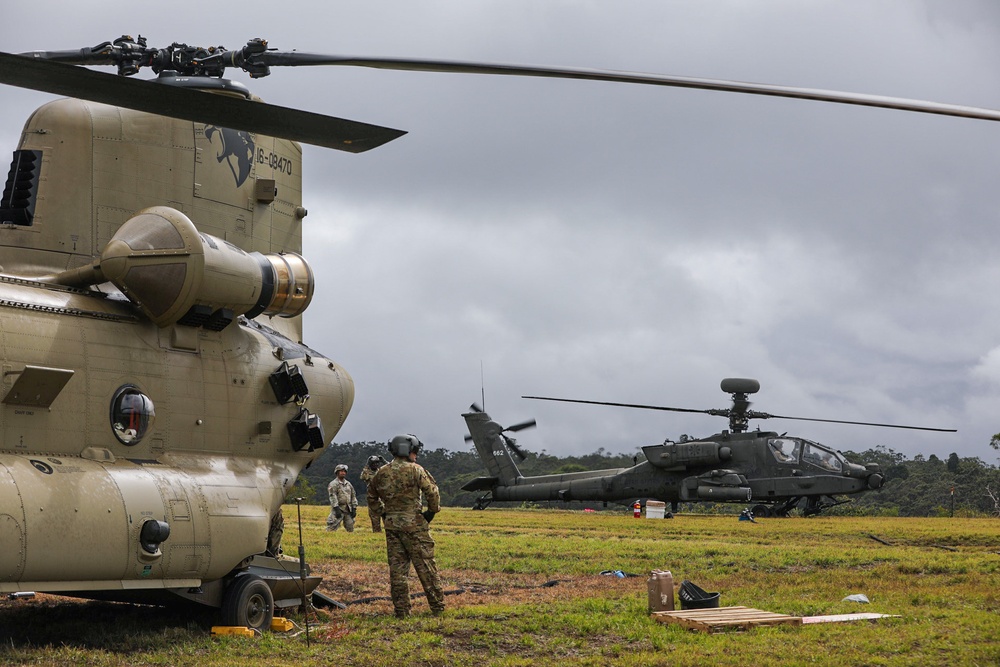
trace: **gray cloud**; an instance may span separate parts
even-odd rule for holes
[[[705,435],[725,425],[711,417],[544,404],[519,399],[529,393],[697,408],[726,407],[717,383],[725,376],[753,376],[763,383],[754,407],[777,414],[960,428],[955,436],[795,422],[760,423],[853,450],[883,444],[908,453],[974,455],[995,462],[987,442],[1000,425],[994,415],[1000,390],[1000,297],[996,296],[999,200],[993,183],[1000,167],[1000,126],[990,123],[794,101],[606,84],[339,69],[317,71],[296,68],[248,84],[269,101],[410,130],[407,136],[374,152],[356,156],[305,148],[306,254],[318,272],[318,293],[306,317],[306,341],[344,364],[358,382],[358,403],[337,440],[385,439],[398,431],[414,431],[432,445],[462,448],[460,412],[485,388],[487,408],[502,422],[537,416],[540,428],[522,437],[524,447],[556,453],[627,450],[682,433]],[[260,35],[280,49],[610,68],[816,87],[1000,108],[1000,85],[995,76],[1000,18],[991,2],[553,2],[295,3],[294,8],[250,1],[239,11],[201,7],[197,16],[94,2],[83,7],[41,0],[8,8],[1,33],[6,51],[76,48],[139,30],[154,43],[236,44]],[[25,116],[47,96],[4,88],[0,141],[12,149]],[[47,10],[63,18],[37,35],[28,30]]]

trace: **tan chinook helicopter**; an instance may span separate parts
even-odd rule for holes
[[[145,39],[125,36],[90,48],[0,55],[0,83],[66,96],[39,107],[25,123],[0,202],[0,594],[31,590],[87,597],[154,602],[182,599],[221,608],[224,623],[268,628],[274,608],[296,598],[271,576],[279,548],[282,501],[298,474],[342,427],[354,401],[354,381],[342,366],[302,342],[302,316],[314,295],[314,275],[301,253],[303,208],[301,142],[352,152],[366,151],[402,135],[402,131],[266,104],[223,75],[228,67],[265,77],[273,66],[342,65],[408,70],[569,78],[694,88],[806,99],[997,120],[999,112],[863,95],[670,76],[475,63],[336,56],[270,50],[262,38],[240,47],[148,46]],[[131,77],[145,67],[158,75],[154,81]],[[115,66],[116,76],[80,66]]]

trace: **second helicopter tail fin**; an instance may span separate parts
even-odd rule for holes
[[[490,419],[489,414],[474,410],[463,415],[466,421],[472,441],[480,458],[483,462],[492,478],[480,478],[470,483],[482,489],[487,480],[493,482],[488,486],[513,486],[521,475],[511,455],[511,451],[520,452],[511,438],[503,434],[504,428]]]

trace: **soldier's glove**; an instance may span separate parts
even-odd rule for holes
[[[428,524],[432,521],[436,513],[428,510],[422,512],[422,515]]]
[[[357,509],[356,507],[352,507],[350,510],[350,515],[352,518],[356,518]]]
[[[333,512],[336,519],[341,519],[342,517],[342,512],[340,508],[339,507],[335,507]]]

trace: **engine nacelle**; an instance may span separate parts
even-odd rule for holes
[[[715,466],[723,463],[732,457],[731,448],[712,441],[699,441],[695,442],[671,443],[642,447],[649,463],[658,468],[681,470],[691,467]]]
[[[253,318],[260,314],[293,317],[302,313],[310,303],[314,289],[314,275],[306,260],[296,253],[269,254],[249,253],[221,239],[199,232],[190,219],[181,212],[169,207],[157,206],[142,210],[123,224],[101,254],[99,265],[89,268],[100,278],[111,281],[157,325],[163,327],[175,323],[217,329],[224,327],[238,314]]]

